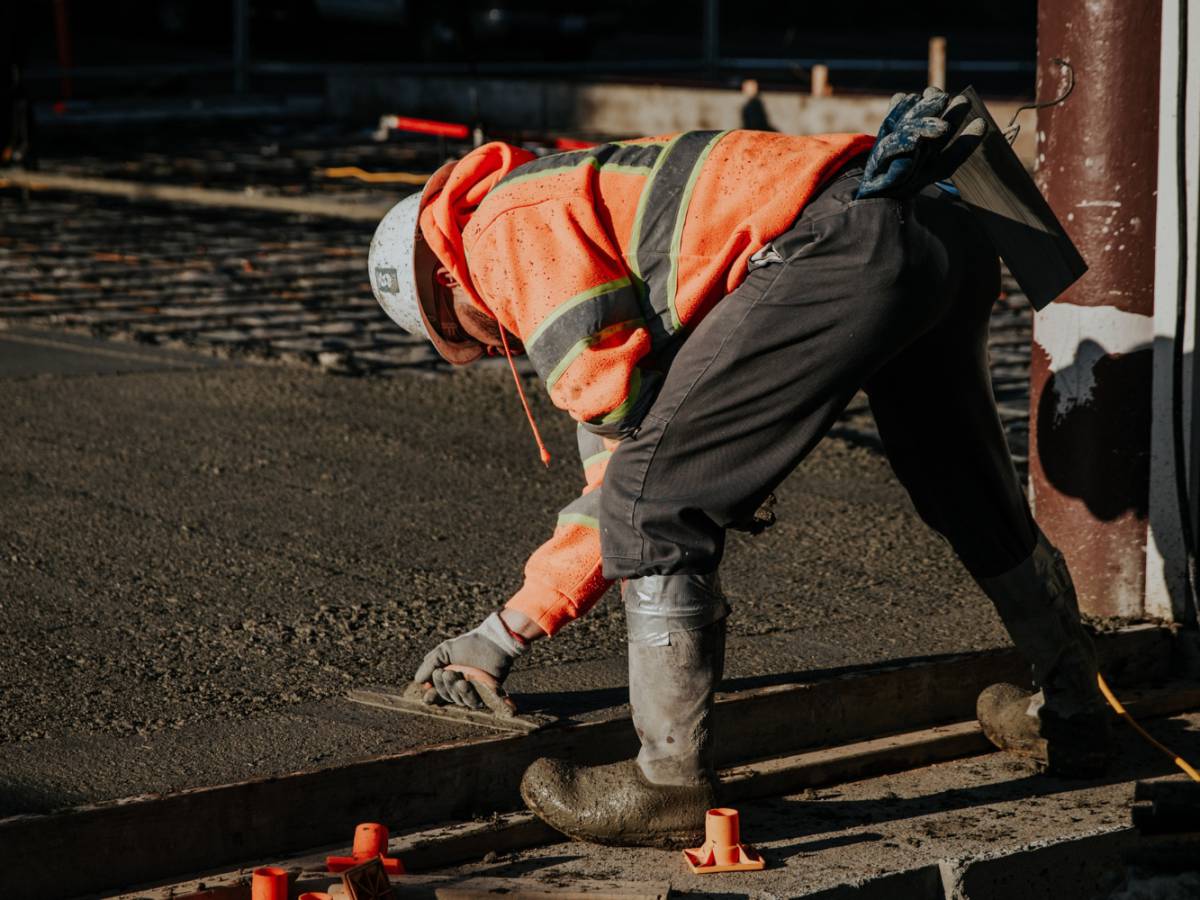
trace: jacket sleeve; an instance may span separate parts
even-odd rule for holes
[[[648,398],[647,377],[638,366],[652,346],[644,318],[641,296],[618,249],[604,230],[594,212],[576,199],[558,199],[507,209],[473,235],[467,254],[471,276],[482,299],[505,327],[520,337],[554,404],[598,434],[620,435],[622,421],[631,420],[639,398]]]
[[[526,564],[524,586],[507,602],[506,607],[520,612],[536,622],[547,634],[552,635],[568,622],[585,614],[603,596],[612,582],[603,578],[601,552],[597,517],[603,478],[609,458],[617,442],[594,434],[580,426],[578,430],[578,445],[586,482],[583,493],[560,512],[553,536],[533,553]]]

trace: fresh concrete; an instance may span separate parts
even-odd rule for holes
[[[443,376],[349,379],[281,366],[208,366],[209,357],[191,357],[196,369],[160,362],[162,370],[113,372],[100,352],[129,346],[95,341],[94,369],[65,371],[66,358],[28,359],[1,382],[0,427],[0,599],[6,624],[0,642],[0,812],[11,813],[268,775],[384,753],[471,733],[468,727],[350,707],[340,696],[354,682],[404,681],[433,642],[473,625],[519,585],[524,557],[550,532],[556,511],[581,487],[570,421],[532,389],[530,398],[556,458],[550,470],[541,468],[509,377],[498,370]],[[779,525],[762,537],[731,542],[726,581],[735,601],[726,684],[746,685],[756,678],[1001,645],[1005,637],[991,609],[941,542],[920,524],[882,457],[867,448],[830,440],[782,487]],[[613,598],[523,659],[510,684],[529,707],[576,714],[624,703],[623,619]]]

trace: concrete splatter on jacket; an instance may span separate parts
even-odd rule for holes
[[[589,609],[610,585],[602,576],[597,512],[604,469],[618,439],[635,428],[653,401],[672,352],[701,318],[745,279],[748,259],[790,226],[817,189],[849,159],[870,149],[872,136],[843,134],[802,137],[752,131],[698,132],[609,143],[538,159],[521,149],[498,143],[481,146],[458,163],[441,194],[422,212],[421,227],[430,246],[477,303],[523,343],[553,402],[580,422],[580,451],[587,479],[583,494],[561,512],[554,535],[529,558],[524,586],[508,602],[551,634]]]

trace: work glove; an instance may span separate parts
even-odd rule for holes
[[[959,95],[952,98],[939,88],[929,87],[921,94],[897,94],[892,99],[892,105],[879,130],[876,142],[867,160],[856,199],[869,199],[879,197],[910,198],[927,186],[948,178],[978,146],[986,132],[986,121],[973,113],[969,100]]]
[[[509,630],[497,613],[493,613],[474,629],[455,638],[444,641],[427,654],[414,676],[414,682],[432,685],[422,698],[430,704],[441,702],[479,709],[486,705],[474,685],[463,672],[447,668],[451,666],[477,669],[495,679],[497,689],[507,676],[514,659],[526,651],[527,644]]]

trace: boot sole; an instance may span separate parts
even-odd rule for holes
[[[678,832],[680,831],[632,834],[626,834],[619,838],[578,832],[573,829],[563,827],[553,822],[537,804],[522,792],[523,798],[528,808],[544,823],[573,840],[607,846],[632,847],[648,847],[667,850],[678,850],[699,846],[704,842],[703,831]]]

